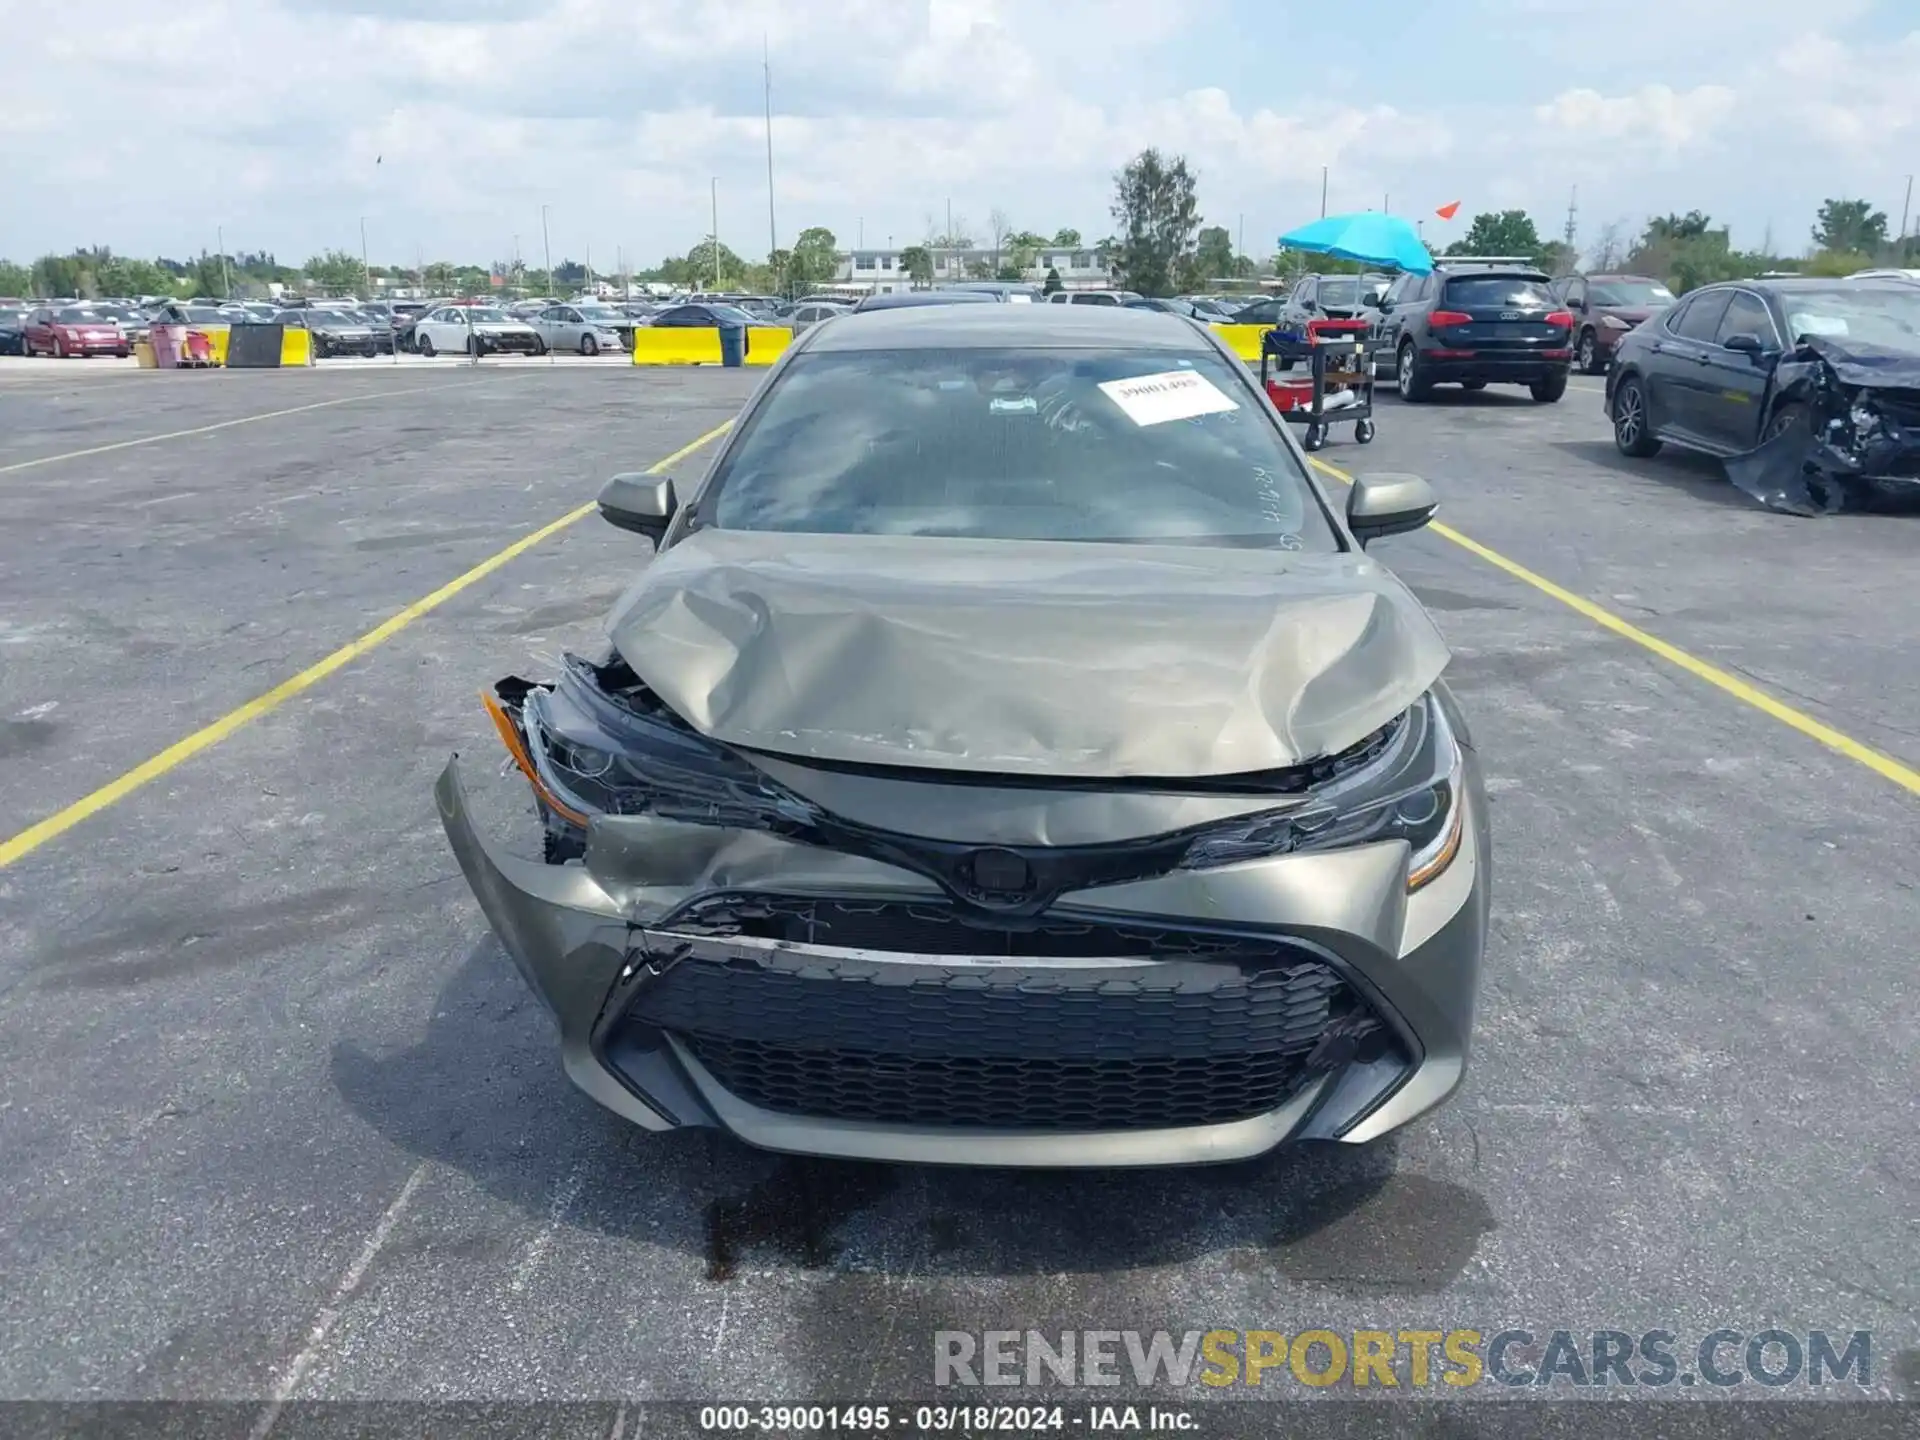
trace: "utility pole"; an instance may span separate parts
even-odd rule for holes
[[[1322,187],[1320,207],[1320,217],[1325,218],[1327,211],[1327,199],[1329,167],[1323,165],[1322,178]]]
[[[550,291],[553,287],[553,268],[551,262],[551,256],[548,227],[548,206],[542,205],[541,210],[542,230],[547,286]]]
[[[1564,230],[1564,243],[1570,251],[1574,248],[1577,234],[1577,185],[1572,188],[1568,212]]]
[[[1914,175],[1906,176],[1905,198],[1903,203],[1899,236],[1900,248],[1904,251],[1904,242],[1906,238],[1912,198]]]
[[[713,288],[717,293],[721,287],[720,254],[720,243],[718,237],[717,198],[717,177],[711,177],[712,248],[714,281]]]
[[[591,263],[591,255],[590,244],[585,244],[583,250],[583,262],[586,274],[585,283],[587,291],[591,294],[593,287],[593,271]]]
[[[1383,194],[1383,199],[1382,214],[1390,213],[1390,192]]]
[[[363,260],[363,277],[365,285],[367,299],[373,299],[373,283],[370,270],[366,232],[365,219],[360,217],[360,236],[362,244]]]
[[[864,249],[864,218],[862,217],[857,220],[857,243],[856,248],[860,249]]]
[[[222,279],[223,299],[231,299],[230,277],[224,245],[223,228],[217,226],[216,231],[217,245],[220,255]]]
[[[775,214],[775,192],[771,104],[770,43],[763,32],[763,59],[768,179],[769,241],[769,264],[773,262],[773,255],[778,250]]]

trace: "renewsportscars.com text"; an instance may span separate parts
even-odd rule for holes
[[[1269,1384],[1351,1388],[1460,1388],[1491,1384],[1515,1387],[1818,1387],[1842,1381],[1865,1390],[1872,1385],[1872,1339],[1870,1331],[1715,1330],[1692,1341],[1660,1328],[1641,1332],[1505,1329],[1490,1333],[1460,1328],[1293,1332],[1217,1329],[1205,1331],[938,1331],[934,1337],[934,1379],[936,1386],[1041,1387],[1256,1387]]]

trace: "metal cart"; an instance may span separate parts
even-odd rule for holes
[[[1303,447],[1316,452],[1325,444],[1331,425],[1353,423],[1356,443],[1369,444],[1376,434],[1373,410],[1374,356],[1365,321],[1314,321],[1304,336],[1273,330],[1263,336],[1259,383],[1287,422],[1306,426]],[[1278,378],[1276,362],[1306,363],[1308,373],[1297,378],[1283,371]]]

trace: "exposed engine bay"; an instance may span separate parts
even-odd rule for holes
[[[1775,377],[1774,430],[1756,449],[1726,460],[1727,475],[1737,487],[1771,509],[1804,517],[1862,508],[1878,493],[1890,493],[1920,505],[1920,355],[1863,345],[1848,345],[1832,337],[1810,336],[1781,360]]]

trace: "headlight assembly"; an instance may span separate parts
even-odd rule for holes
[[[777,786],[747,762],[664,716],[647,715],[626,707],[603,691],[590,664],[570,655],[555,687],[528,687],[519,706],[520,729],[536,789],[567,818],[583,826],[593,815],[652,815],[682,822],[783,832],[807,826],[817,817],[813,806]]]
[[[1462,835],[1462,754],[1438,703],[1428,694],[1398,719],[1384,751],[1370,763],[1315,789],[1299,805],[1242,819],[1229,827],[1212,827],[1188,848],[1182,868],[1201,869],[1278,854],[1341,849],[1384,840],[1404,839],[1410,847],[1408,889],[1415,892],[1442,874],[1459,852]]]

